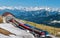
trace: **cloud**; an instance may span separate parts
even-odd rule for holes
[[[9,9],[15,9],[13,7],[3,6],[1,8],[0,6],[0,10]]]

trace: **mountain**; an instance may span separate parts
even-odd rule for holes
[[[34,22],[39,24],[43,24],[55,27],[59,27],[60,29],[60,23],[50,23],[55,20],[60,21],[60,14],[59,10],[54,9],[56,10],[54,10],[46,8],[40,8],[34,7],[36,8],[22,8],[16,9],[18,8],[11,9],[7,8],[6,10],[6,8],[2,10],[0,10],[0,14],[3,14],[5,12],[10,12],[15,15],[15,17],[20,19],[29,21]],[[31,10],[30,11],[30,9],[31,9]],[[33,10],[32,11],[32,9],[33,9]],[[34,11],[34,9],[35,9],[35,10]],[[37,9],[37,10],[36,11],[36,9]]]

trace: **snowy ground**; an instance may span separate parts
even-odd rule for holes
[[[9,23],[6,23],[4,20],[4,23],[0,24],[0,28],[2,28],[9,31],[10,32],[14,34],[17,34],[15,35],[11,35],[7,36],[0,33],[0,38],[34,38],[34,37],[31,33],[27,32],[24,30],[22,30],[16,27]],[[49,35],[54,38],[59,38],[52,35]]]
[[[15,35],[11,35],[7,36],[0,33],[0,38],[33,38],[35,37],[31,34],[25,31],[13,26],[12,24],[6,23],[2,23],[1,25],[0,23],[0,28],[2,28],[7,30],[12,33],[17,34]],[[54,38],[59,38],[52,35],[49,35]]]
[[[31,34],[25,31],[13,26],[12,24],[6,23],[2,23],[1,25],[0,23],[0,28],[2,28],[7,30],[12,33],[16,34],[16,37],[15,35],[11,35],[7,36],[2,34],[0,34],[0,38],[33,38],[35,37]]]

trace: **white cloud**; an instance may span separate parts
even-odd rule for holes
[[[0,8],[1,10],[8,9],[15,9],[13,7],[3,6],[1,7]]]

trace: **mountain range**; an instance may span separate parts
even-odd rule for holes
[[[38,9],[36,10],[25,10],[29,8],[17,9],[16,8],[12,10],[13,9],[6,9],[6,8],[2,10],[1,8],[0,11],[0,15],[1,15],[5,12],[11,12],[14,16],[15,14],[15,17],[20,19],[29,21],[34,22],[39,24],[43,24],[55,27],[60,28],[60,22],[58,24],[58,20],[59,22],[60,20],[60,14],[59,10],[54,9],[56,10],[49,9],[51,8],[47,9],[49,8],[45,9],[46,8],[42,9],[44,8],[39,8],[35,7],[34,9]],[[56,20],[57,22],[55,23],[52,21]],[[31,9],[32,9],[32,8],[31,7]],[[53,23],[52,24],[52,22],[53,22]]]

